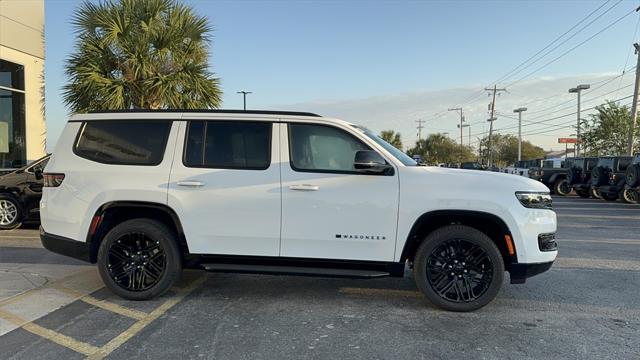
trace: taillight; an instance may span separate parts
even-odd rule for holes
[[[62,183],[65,177],[65,175],[64,174],[56,173],[43,173],[43,186],[46,187],[59,187]]]

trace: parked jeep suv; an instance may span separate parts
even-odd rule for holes
[[[597,165],[592,172],[592,188],[596,197],[600,197],[608,201],[615,201],[622,197],[625,186],[625,176],[627,168],[631,163],[632,157],[630,156],[608,156],[600,158]]]
[[[529,179],[497,173],[418,166],[412,159],[367,129],[347,122],[308,113],[212,110],[192,112],[121,112],[75,115],[68,121],[47,167],[41,210],[42,217],[41,238],[46,249],[96,263],[107,288],[127,299],[150,299],[168,290],[184,268],[199,268],[211,271],[358,277],[403,276],[406,263],[412,268],[417,287],[436,305],[453,311],[470,311],[486,305],[498,294],[506,269],[512,283],[523,283],[526,278],[549,269],[556,256],[556,216],[547,187]]]
[[[594,157],[576,157],[571,161],[565,162],[565,166],[567,169],[567,181],[576,194],[582,198],[589,198],[591,195],[591,173],[598,163],[598,158]]]

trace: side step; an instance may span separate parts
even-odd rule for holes
[[[206,271],[214,272],[233,273],[267,274],[280,275],[289,275],[306,276],[327,277],[350,278],[377,278],[390,276],[389,272],[370,270],[347,269],[327,268],[299,267],[289,266],[238,264],[228,264],[221,263],[217,264],[201,264]]]

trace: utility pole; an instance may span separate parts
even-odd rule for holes
[[[418,125],[416,127],[418,131],[418,142],[422,141],[421,140],[421,134],[422,130],[424,127],[422,124],[427,121],[419,119],[415,121]]]
[[[517,109],[513,109],[514,113],[518,113],[518,121],[519,119],[518,126],[518,161],[522,161],[522,143],[521,130],[522,116],[522,112],[527,111],[527,108],[523,107]]]
[[[237,94],[242,94],[243,96],[243,108],[245,112],[246,110],[246,95],[248,94],[252,94],[252,92],[242,90],[244,91],[238,91]]]
[[[459,113],[460,117],[460,125],[458,125],[458,128],[460,128],[460,142],[461,148],[463,145],[463,126],[462,126],[464,121],[463,110],[462,108],[449,108],[448,111],[455,111]]]
[[[631,112],[631,122],[628,137],[628,155],[633,155],[634,145],[634,133],[636,128],[637,118],[637,110],[638,98],[640,87],[640,69],[637,67],[640,67],[640,57],[639,53],[640,49],[640,45],[638,43],[634,43],[635,53],[637,55],[637,59],[636,74],[634,91],[632,107]]]
[[[581,123],[581,94],[582,90],[586,90],[590,88],[590,84],[581,84],[574,88],[569,89],[569,93],[577,93],[577,129],[576,136],[577,140],[575,146],[575,152],[574,154],[577,158],[580,154],[580,144],[581,140],[580,138],[581,126],[580,121]]]
[[[488,146],[488,166],[491,167],[492,163],[492,158],[491,153],[492,149],[491,144],[491,140],[493,129],[493,121],[496,121],[495,114],[495,110],[496,96],[499,92],[506,91],[506,88],[497,88],[495,84],[493,88],[485,88],[485,91],[492,91],[492,101],[490,105],[490,109],[491,115],[489,120],[490,122],[490,126]]]
[[[493,125],[493,121],[497,120],[497,118],[493,117],[487,120],[490,124],[488,139],[487,152],[488,150],[487,161],[487,166],[491,168],[492,153],[491,155],[492,145],[492,141]]]

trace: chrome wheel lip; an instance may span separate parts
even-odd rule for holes
[[[473,242],[461,239],[451,239],[445,241],[434,248],[427,258],[425,271],[428,283],[438,296],[450,302],[457,303],[467,303],[477,301],[488,291],[492,283],[493,277],[494,265],[487,251],[479,245]]]
[[[12,201],[4,199],[0,199],[0,225],[5,226],[14,224],[18,216],[18,210],[16,206]]]
[[[119,287],[128,291],[137,292],[147,291],[160,282],[167,270],[167,255],[159,241],[153,239],[141,232],[131,232],[122,235],[112,243],[108,250],[107,259],[107,271],[112,281]]]

